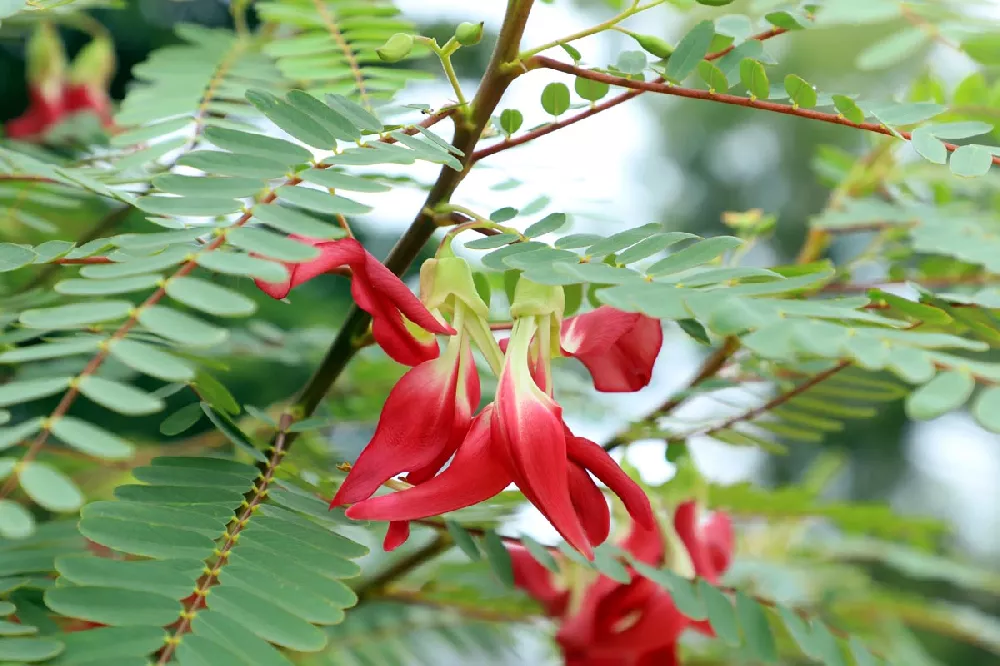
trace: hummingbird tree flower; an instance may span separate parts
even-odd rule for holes
[[[294,239],[319,249],[320,255],[314,259],[303,263],[286,264],[288,278],[281,282],[272,283],[257,279],[254,284],[274,299],[284,299],[292,289],[322,274],[336,272],[345,267],[351,269],[351,292],[357,306],[372,316],[372,334],[376,341],[393,360],[412,367],[439,356],[438,344],[431,334],[451,335],[455,333],[454,329],[436,318],[406,286],[403,282],[372,255],[355,239],[322,240],[293,235]],[[429,334],[422,337],[407,324],[408,320]]]
[[[41,135],[65,115],[64,88],[67,63],[63,44],[53,26],[47,22],[40,22],[28,41],[26,54],[29,106],[22,115],[7,122],[4,129],[7,136],[17,139],[30,139]]]
[[[551,356],[558,351],[558,335],[564,300],[562,289],[520,280],[511,311],[516,320],[500,369],[499,358],[489,361],[500,376],[495,400],[476,416],[450,464],[438,474],[405,490],[360,501],[346,510],[349,518],[370,520],[409,521],[454,511],[492,498],[513,482],[572,546],[591,559],[592,547],[605,541],[610,530],[610,515],[604,495],[591,477],[591,473],[618,495],[636,522],[651,528],[655,523],[648,498],[601,447],[587,439],[574,436],[563,423],[561,408],[551,395]],[[489,330],[483,317],[464,319],[463,326],[483,336]],[[488,358],[500,351],[492,338],[485,345]],[[426,300],[431,308],[441,301],[432,297]],[[469,306],[459,297],[457,308]],[[421,293],[434,293],[430,286]]]
[[[574,565],[559,554],[560,575],[554,575],[535,561],[520,545],[508,545],[514,571],[515,584],[538,601],[549,616],[561,620],[556,639],[562,649],[566,663],[578,666],[666,666],[678,664],[677,643],[683,632],[690,628],[708,635],[714,635],[707,621],[695,622],[681,614],[666,591],[658,584],[645,578],[629,567],[630,581],[625,584]],[[657,568],[667,565],[686,577],[700,576],[715,583],[731,563],[733,547],[732,525],[727,515],[717,512],[705,523],[699,522],[697,505],[689,500],[677,508],[672,525],[662,528],[656,525],[651,529],[634,522],[628,537],[619,545],[637,560]]]

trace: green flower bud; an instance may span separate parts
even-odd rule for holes
[[[102,89],[107,89],[116,67],[116,61],[113,43],[107,37],[98,37],[93,40],[80,51],[72,63],[69,77],[70,83],[89,85]]]
[[[725,6],[730,4],[735,0],[695,0],[697,3],[708,6],[717,7]]]
[[[412,35],[404,33],[397,33],[390,37],[383,46],[376,50],[376,52],[380,59],[386,62],[397,62],[405,58],[412,50],[414,43],[414,39]]]
[[[45,94],[57,94],[62,87],[66,69],[66,57],[62,41],[54,27],[49,22],[41,22],[36,28],[29,40],[27,46],[27,77],[29,84],[45,91]]]
[[[673,52],[673,47],[664,40],[654,36],[635,33],[628,33],[638,43],[641,48],[654,56],[663,59],[668,59]]]
[[[483,34],[483,28],[484,24],[482,22],[478,23],[463,22],[456,28],[455,35],[456,40],[463,46],[471,46],[477,44],[481,41]]]
[[[533,282],[523,277],[518,281],[510,311],[511,316],[515,318],[530,316],[536,316],[555,315],[557,319],[561,319],[565,308],[565,300],[564,289],[560,286],[545,285]]]

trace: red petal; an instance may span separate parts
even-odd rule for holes
[[[626,509],[635,521],[648,529],[656,529],[655,518],[648,498],[640,487],[626,474],[603,448],[588,439],[575,436],[566,437],[567,454],[572,461],[591,472],[621,499]]]
[[[651,530],[634,522],[632,528],[622,547],[640,561],[653,566],[661,566],[665,553],[665,546],[659,526]]]
[[[467,507],[493,497],[503,491],[511,480],[505,466],[492,450],[490,439],[490,421],[491,407],[487,407],[474,420],[467,436],[460,447],[452,463],[439,474],[424,483],[405,490],[382,496],[374,497],[358,503],[347,509],[347,517],[366,520],[411,520],[445,513]]]
[[[565,430],[561,417],[561,407],[538,390],[517,392],[509,354],[507,366],[502,374],[497,393],[494,438],[506,453],[510,474],[523,493],[546,517],[567,542],[588,558],[593,556],[589,541],[571,500],[569,488]]]
[[[273,298],[278,299],[285,298],[292,289],[318,276],[345,265],[362,259],[364,250],[355,239],[344,239],[333,241],[316,241],[290,236],[320,249],[320,256],[313,260],[307,262],[292,264],[285,264],[289,276],[286,281],[273,283],[255,279],[256,286]]]
[[[680,666],[676,642],[668,646],[642,655],[635,661],[634,666]]]
[[[391,391],[384,406],[375,432],[371,441],[364,449],[332,501],[332,507],[368,499],[384,482],[404,471],[417,470],[437,463],[436,471],[451,455],[469,427],[471,416],[467,410],[456,408],[457,366],[447,367],[444,363],[446,359],[426,362],[408,371]]]
[[[400,546],[408,539],[410,532],[410,525],[408,521],[391,521],[383,542],[383,551],[389,552]]]
[[[727,518],[712,522],[711,536],[705,533],[698,524],[697,505],[692,500],[679,505],[675,513],[675,529],[688,550],[697,575],[706,579],[711,583],[716,584],[725,568],[717,566],[723,559],[726,566],[731,555],[732,543],[731,525]]]
[[[478,373],[470,346],[464,345],[462,351],[461,371],[464,376],[457,379],[459,383],[456,387],[463,386],[464,390],[457,391],[454,403],[455,417],[451,435],[447,445],[434,460],[425,466],[412,469],[403,480],[414,485],[425,482],[438,473],[441,469],[455,453],[468,432],[473,413],[480,403],[481,391]]]
[[[569,596],[569,590],[558,590],[554,585],[551,572],[535,560],[523,546],[508,543],[507,548],[511,558],[515,585],[525,591],[545,608],[547,615],[555,617],[559,616],[564,612]]]
[[[564,353],[580,360],[589,370],[594,380],[595,388],[603,392],[634,392],[648,385],[656,359],[662,346],[663,332],[659,321],[638,313],[626,313],[607,306],[602,306],[596,310],[569,319],[564,322],[561,335],[561,342]]]
[[[444,335],[452,335],[456,333],[452,327],[438,320],[394,273],[387,268],[372,255],[365,252],[364,272],[372,289],[394,304],[397,309],[411,321],[429,332]]]
[[[592,545],[597,546],[603,543],[609,536],[611,524],[610,510],[604,496],[585,469],[572,463],[569,467],[569,487],[573,505]]]
[[[732,524],[730,517],[726,513],[716,512],[702,530],[709,549],[713,568],[720,575],[728,569],[732,558],[734,547],[734,536]]]

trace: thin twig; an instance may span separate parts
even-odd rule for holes
[[[526,143],[578,122],[630,100],[643,93],[643,90],[631,90],[615,96],[580,113],[559,121],[542,126],[517,137],[500,142],[476,152],[473,156],[472,163],[477,162],[481,159],[503,151]],[[750,37],[749,40],[764,41],[788,32],[785,28],[775,28]],[[708,55],[704,59],[708,61],[716,60],[728,54],[735,48],[735,44]],[[655,82],[664,82],[663,78],[657,78]]]
[[[386,585],[410,572],[448,550],[452,544],[450,537],[444,532],[439,532],[432,541],[397,561],[375,576],[355,588],[355,592],[361,601],[369,600],[374,597],[381,596]]]
[[[693,99],[697,99],[756,109],[849,127],[892,137],[897,134],[906,140],[910,140],[910,133],[903,131],[895,132],[883,124],[868,122],[855,123],[841,115],[756,99],[698,89],[684,88],[663,83],[638,81],[591,70],[543,56],[534,56],[530,62],[534,67],[549,69],[577,76],[586,79],[622,87]],[[949,143],[944,143],[945,148],[951,153],[961,146]],[[1000,156],[993,155],[991,159],[994,164],[1000,164]]]

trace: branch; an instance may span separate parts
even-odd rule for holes
[[[710,435],[714,433],[731,427],[741,422],[752,420],[782,405],[828,379],[851,365],[850,361],[840,361],[838,364],[822,372],[818,373],[807,380],[776,396],[764,404],[733,417],[718,425],[703,431],[688,434],[683,436],[684,439],[696,436]]]
[[[525,25],[534,0],[509,0],[504,21],[492,56],[467,116],[457,117],[455,134],[452,145],[462,152],[462,171],[444,167],[415,218],[387,257],[384,265],[397,275],[402,275],[433,235],[437,227],[433,212],[440,204],[448,201],[473,164],[473,151],[502,95],[521,71],[505,71],[504,64],[516,59]],[[294,400],[295,409],[305,415],[312,413],[359,349],[358,341],[368,328],[371,320],[367,313],[353,306],[339,333],[316,371]],[[287,445],[291,445],[297,433],[290,433]]]
[[[451,548],[452,542],[447,534],[439,532],[431,542],[396,562],[374,577],[358,586],[355,591],[360,601],[365,601],[382,596],[383,589],[390,583],[415,569]]]
[[[907,140],[912,136],[906,131],[895,132],[882,124],[869,122],[855,123],[836,113],[824,112],[750,98],[698,89],[684,88],[663,83],[638,81],[610,75],[576,66],[543,56],[535,56],[529,62],[530,66],[554,70],[591,80],[621,87],[693,99],[707,100],[732,105],[764,110],[853,128],[888,136],[898,135]],[[951,153],[961,146],[949,143],[944,143],[945,148]],[[1000,156],[993,155],[991,160],[995,164],[1000,164]]]
[[[631,90],[615,96],[580,113],[560,121],[554,122],[528,132],[514,139],[508,139],[478,151],[473,156],[473,163],[494,154],[523,144],[590,117],[596,114],[619,105],[643,93],[643,90]],[[751,40],[764,41],[785,33],[788,29],[780,28],[775,28],[750,37]],[[728,54],[735,48],[735,44],[708,55],[704,59],[711,62]],[[655,82],[664,82],[663,78],[658,78]]]
[[[686,389],[668,400],[655,410],[643,418],[642,421],[650,421],[669,414],[685,400],[688,392],[716,375],[741,346],[738,338],[730,337],[724,341],[722,346],[706,359],[697,374],[688,382]],[[629,443],[627,430],[617,434],[603,446],[605,450],[610,451],[618,447]]]

